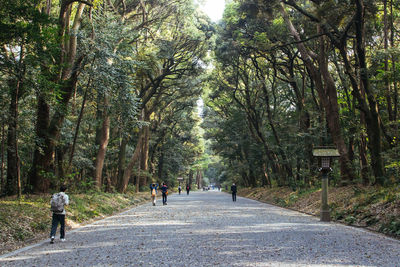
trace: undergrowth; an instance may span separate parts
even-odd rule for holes
[[[34,238],[47,235],[50,230],[51,224],[50,200],[51,194],[39,195],[23,196],[20,200],[15,197],[4,198],[0,199],[0,253],[13,249],[25,244]],[[115,194],[96,192],[91,192],[88,194],[75,194],[66,192],[70,198],[70,205],[66,207],[67,212],[66,221],[67,225],[78,225],[89,221],[96,218],[112,215],[114,213],[122,210],[133,205],[148,201],[150,197],[148,193],[141,193],[135,194],[131,193],[125,194]]]
[[[350,185],[343,187],[333,187],[329,188],[329,204],[332,220],[355,226],[363,227],[389,235],[400,238],[400,186],[384,187],[379,187],[355,185]],[[287,188],[243,188],[239,190],[239,195],[284,207],[319,216],[321,204],[321,190],[319,186],[312,188],[307,188],[294,191]]]

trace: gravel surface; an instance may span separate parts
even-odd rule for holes
[[[163,206],[159,198],[155,207],[150,204],[139,206],[120,214],[66,233],[66,242],[60,242],[57,236],[55,244],[49,244],[48,240],[14,252],[0,256],[0,266],[400,266],[400,241],[362,230],[333,223],[323,223],[317,218],[244,198],[238,197],[237,202],[233,203],[229,194],[212,191],[168,196],[168,205]]]

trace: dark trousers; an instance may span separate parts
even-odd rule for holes
[[[167,201],[167,194],[163,192],[162,195],[163,204],[165,204]]]
[[[232,199],[235,203],[236,199],[236,192],[232,192]]]
[[[189,195],[189,191],[191,190],[187,190],[187,195]]]
[[[52,220],[52,226],[50,236],[51,237],[56,235],[56,231],[58,226],[58,223],[60,223],[60,239],[65,238],[65,215],[61,214],[57,214],[53,213]]]

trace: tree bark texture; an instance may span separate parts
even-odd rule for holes
[[[149,149],[150,135],[149,126],[144,126],[142,129],[142,136],[143,140],[142,144],[141,155],[140,159],[141,163],[140,169],[142,173],[140,180],[141,180],[140,186],[141,185],[147,185],[148,162],[149,160]]]
[[[140,136],[139,135],[138,142],[134,151],[127,166],[124,171],[122,179],[118,187],[118,191],[122,193],[125,193],[131,176],[132,170],[135,164],[139,158],[140,156],[140,152],[142,145],[142,137]]]
[[[110,137],[110,117],[108,111],[108,96],[106,95],[105,94],[104,99],[102,114],[102,122],[100,142],[95,162],[95,172],[94,179],[97,189],[101,189],[102,183],[102,175],[106,152]]]
[[[118,171],[117,176],[116,187],[118,187],[121,180],[122,182],[126,163],[126,149],[128,142],[127,137],[125,136],[123,136],[119,147],[118,162]]]
[[[7,140],[7,175],[5,189],[5,195],[12,195],[17,194],[18,190],[17,186],[18,184],[18,171],[19,167],[17,140],[18,114],[18,101],[21,82],[17,81],[16,83],[10,83],[11,87],[15,88],[10,88],[11,98],[9,109],[8,129]]]
[[[0,191],[0,195],[2,195],[4,193],[5,189],[5,183],[6,183],[4,178],[5,162],[5,139],[6,141],[5,132],[5,123],[2,119],[1,138],[1,158],[0,175],[1,187]]]

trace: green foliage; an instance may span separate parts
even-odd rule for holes
[[[0,6],[0,43],[3,48],[0,53],[0,90],[1,120],[7,130],[9,119],[8,108],[17,83],[22,82],[19,101],[18,138],[22,182],[29,190],[28,174],[32,164],[32,152],[37,145],[39,153],[54,153],[45,150],[46,139],[37,137],[38,94],[44,99],[50,115],[60,110],[65,117],[56,144],[55,163],[42,175],[50,180],[54,188],[63,182],[76,189],[89,190],[93,185],[92,178],[102,116],[107,113],[111,121],[111,132],[102,174],[114,184],[103,187],[109,190],[116,188],[116,176],[127,163],[138,141],[140,131],[146,127],[151,129],[148,151],[150,168],[144,172],[149,180],[165,180],[174,185],[177,176],[187,176],[190,171],[201,169],[208,181],[222,184],[237,181],[240,185],[262,186],[268,183],[291,186],[293,190],[319,184],[315,163],[310,154],[313,146],[333,143],[315,84],[282,15],[279,6],[284,5],[306,48],[313,52],[314,60],[322,54],[316,20],[327,21],[329,34],[325,35],[326,49],[325,56],[337,90],[341,131],[346,147],[350,148],[354,172],[361,173],[359,165],[362,137],[370,133],[361,117],[365,115],[355,97],[350,77],[344,67],[344,61],[331,38],[342,34],[348,50],[348,61],[357,63],[353,46],[354,27],[353,22],[355,8],[354,3],[343,1],[324,1],[298,2],[296,9],[291,2],[269,1],[229,1],[221,24],[212,24],[196,10],[192,1],[145,1],[143,6],[137,1],[112,1],[116,9],[106,9],[102,0],[93,1],[94,8],[83,15],[80,29],[60,40],[59,1],[54,1],[49,16],[44,13],[45,1],[4,0]],[[366,53],[373,95],[377,99],[382,126],[383,159],[386,173],[382,179],[387,186],[399,183],[399,161],[398,122],[394,116],[399,108],[396,103],[400,69],[397,32],[393,32],[393,43],[386,49],[384,45],[382,4],[371,1],[366,5]],[[62,70],[70,64],[60,57],[62,44],[77,36],[77,56],[84,56],[73,98],[67,106],[60,104],[63,97],[63,82],[59,82]],[[337,163],[331,176],[334,185],[341,183],[340,167]],[[197,101],[201,96],[206,104],[201,118],[197,113]],[[119,162],[122,142],[127,142],[124,163]],[[122,16],[123,4],[128,4],[130,12]],[[398,17],[398,6],[394,5],[392,16]],[[71,24],[77,8],[75,4],[71,11]],[[69,161],[74,141],[75,149],[70,167]],[[366,159],[371,162],[371,149],[367,149]],[[146,11],[146,21],[136,14]],[[394,18],[392,31],[398,26]]]
[[[400,220],[396,217],[392,217],[390,221],[386,224],[381,226],[380,231],[384,232],[382,233],[393,234],[399,236],[400,234]]]
[[[326,118],[320,107],[321,101],[316,94],[314,82],[303,68],[303,57],[297,57],[300,53],[288,26],[281,14],[278,1],[261,2],[247,1],[232,1],[227,5],[222,23],[218,24],[215,50],[216,63],[210,80],[207,105],[212,111],[207,111],[212,116],[218,116],[222,122],[214,124],[214,129],[206,130],[206,136],[210,140],[213,151],[218,154],[225,163],[227,168],[233,171],[231,179],[237,179],[245,185],[249,184],[250,171],[256,170],[257,176],[255,184],[264,184],[264,167],[273,183],[290,185],[293,189],[318,183],[315,164],[311,155],[312,146],[333,143],[329,130],[325,122]],[[362,182],[369,179],[371,183],[379,179],[389,185],[398,182],[398,145],[396,141],[397,135],[392,129],[397,129],[398,122],[393,122],[393,108],[399,109],[389,102],[398,98],[398,94],[391,89],[398,86],[396,76],[398,65],[392,62],[398,58],[396,45],[392,43],[388,49],[382,49],[382,12],[378,3],[370,2],[367,7],[366,28],[366,39],[372,44],[367,49],[367,64],[371,64],[370,73],[375,95],[380,107],[380,115],[386,128],[386,137],[381,140],[384,144],[391,139],[390,144],[386,144],[383,153],[387,174],[383,177],[370,178],[371,174],[366,174]],[[284,4],[290,19],[299,33],[305,47],[317,59],[322,53],[317,30],[317,20],[320,26],[329,20],[326,31],[332,30],[338,33],[347,30],[346,34],[355,31],[352,26],[355,7],[353,3],[328,1],[326,2],[288,2]],[[325,53],[337,91],[341,128],[344,139],[354,156],[353,162],[359,161],[362,136],[370,135],[375,129],[367,130],[365,123],[359,119],[362,113],[352,91],[350,76],[343,70],[343,60],[335,49],[328,49]],[[247,152],[240,153],[241,142],[231,136],[238,131],[232,122],[239,112],[243,112],[241,128],[259,149],[258,162]],[[339,171],[339,166],[335,165],[331,177],[334,185],[340,184],[343,175]],[[328,35],[325,40],[328,48],[336,47],[335,36]],[[287,171],[287,175],[273,169],[274,161]],[[360,173],[358,164],[354,164],[351,168]],[[346,60],[353,60],[353,55],[348,54]],[[240,148],[236,153],[231,153],[234,147]],[[267,144],[266,149],[262,148],[261,144]],[[353,182],[361,182],[357,177]],[[315,62],[316,69],[321,67]],[[229,126],[223,124],[230,121]],[[223,137],[217,139],[219,133]],[[352,40],[345,41],[350,44]]]

